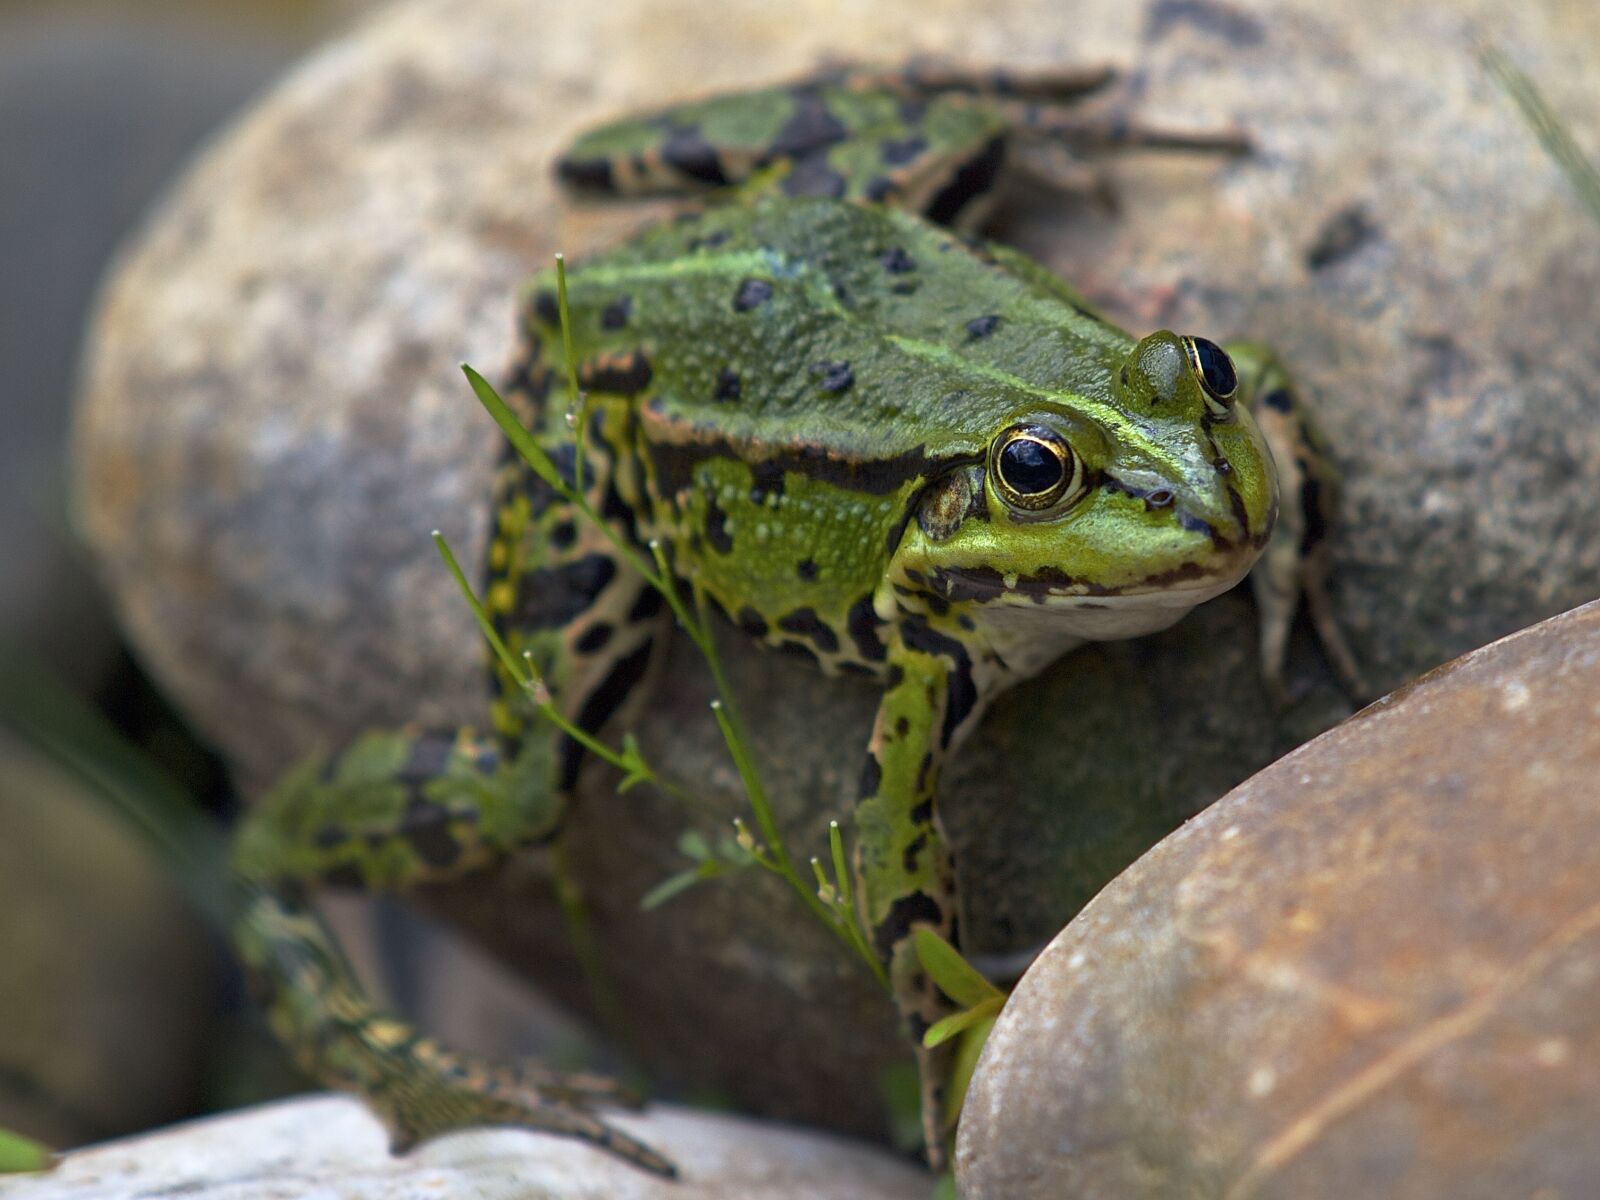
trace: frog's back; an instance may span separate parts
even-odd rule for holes
[[[1020,271],[1013,257],[888,208],[776,196],[749,207],[731,204],[646,230],[616,250],[578,265],[569,275],[571,319],[577,358],[628,364],[599,382],[627,384],[657,422],[714,431],[725,445],[747,448],[752,455],[802,447],[841,462],[883,462],[923,453],[933,458],[977,453],[1001,410],[1016,406],[1019,391],[1068,392],[1104,400],[1112,373],[1132,342],[1126,335],[1093,316],[1043,271]],[[559,350],[553,287],[543,278],[530,305],[530,331],[548,347]]]

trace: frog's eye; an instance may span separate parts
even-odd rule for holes
[[[1227,419],[1232,415],[1234,402],[1238,388],[1238,376],[1232,360],[1220,346],[1206,339],[1197,337],[1184,337],[1183,343],[1190,365],[1202,384],[1208,409],[1217,419]]]
[[[995,440],[991,454],[991,467],[996,489],[1007,505],[1026,514],[1038,514],[1076,499],[1083,491],[1084,471],[1081,461],[1071,447],[1054,431],[1039,425],[1019,425],[1006,430]]]

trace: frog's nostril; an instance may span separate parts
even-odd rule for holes
[[[1159,489],[1149,494],[1148,501],[1151,506],[1157,508],[1169,507],[1174,501],[1174,493],[1168,489]]]

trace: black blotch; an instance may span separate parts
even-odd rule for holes
[[[618,298],[604,308],[601,314],[600,323],[603,330],[620,330],[626,328],[632,309],[632,298],[625,295]]]
[[[797,565],[797,572],[800,579],[806,582],[813,582],[818,578],[819,568],[815,561],[808,558],[800,561]]]
[[[1354,204],[1335,212],[1325,220],[1305,254],[1305,261],[1312,271],[1321,271],[1350,257],[1378,235],[1379,231],[1361,204]]]
[[[578,727],[591,734],[598,733],[607,720],[625,701],[632,690],[644,676],[653,650],[653,639],[647,639],[637,650],[617,662],[602,682],[586,699],[576,721]],[[562,749],[561,790],[570,791],[575,784],[584,751],[582,745],[566,737]]]
[[[1176,26],[1186,24],[1197,30],[1220,38],[1236,46],[1250,46],[1259,44],[1265,36],[1261,22],[1254,16],[1217,0],[1158,0],[1148,11],[1144,35],[1145,41],[1154,41],[1163,37]]]
[[[912,161],[926,150],[928,144],[925,138],[919,135],[913,135],[899,139],[885,139],[879,143],[879,154],[883,162],[892,166],[903,165]]]
[[[927,833],[919,833],[916,838],[904,847],[902,857],[902,864],[906,873],[912,875],[916,873],[918,866],[918,860],[927,843]]]
[[[726,402],[738,400],[742,393],[742,383],[739,374],[731,368],[724,368],[719,372],[713,393],[713,399],[717,401]]]
[[[533,308],[538,319],[547,325],[554,327],[559,327],[559,306],[557,294],[553,290],[547,289],[539,289],[533,297]]]
[[[726,530],[727,515],[718,503],[715,495],[708,495],[707,500],[707,507],[704,525],[706,538],[713,549],[722,554],[731,553],[734,544],[732,536]]]
[[[768,632],[768,626],[764,618],[749,605],[741,608],[734,618],[734,622],[741,631],[753,637],[764,638]]]
[[[850,134],[847,128],[828,108],[819,92],[808,89],[798,89],[791,93],[795,110],[770,143],[767,161],[778,158],[799,158],[822,150],[843,140]]]
[[[411,806],[402,821],[402,837],[426,865],[437,868],[444,868],[456,862],[461,852],[460,844],[450,831],[448,811],[437,805],[419,801]]]
[[[903,715],[896,719],[895,730],[896,736],[902,738],[906,736],[909,731],[909,721],[907,717]]]
[[[875,203],[883,201],[895,191],[896,185],[892,179],[882,176],[876,176],[869,181],[863,189],[862,195],[867,200]]]
[[[557,160],[556,173],[563,182],[577,189],[609,192],[615,189],[612,162],[609,158],[578,158],[564,157]]]
[[[721,186],[728,183],[716,148],[694,126],[674,130],[661,146],[662,160],[688,178],[713,186]]]
[[[575,643],[576,650],[583,654],[596,654],[607,645],[614,632],[614,626],[605,622],[598,622],[585,631]]]
[[[783,496],[785,489],[785,469],[782,463],[774,460],[764,460],[750,465],[752,480],[751,501],[758,503],[768,496]]]
[[[1003,164],[1005,149],[1005,137],[997,136],[991,140],[971,158],[958,169],[950,183],[933,198],[924,214],[930,220],[939,224],[950,224],[970,200],[991,190]]]
[[[930,797],[913,807],[909,814],[912,824],[919,826],[925,825],[932,820],[933,803]],[[919,791],[931,767],[932,757],[931,752],[925,755],[919,768],[918,779],[918,785]]]
[[[644,390],[652,380],[653,370],[649,357],[641,351],[633,351],[624,355],[596,358],[579,364],[578,373],[579,383],[585,390],[623,395],[633,395]]]
[[[811,371],[820,377],[819,382],[823,390],[832,393],[841,393],[851,388],[854,383],[853,369],[848,362],[836,361],[822,361],[812,364]]]
[[[646,586],[641,591],[626,618],[630,624],[650,619],[660,613],[665,602],[664,598],[658,590],[651,586]]]
[[[731,237],[730,231],[718,229],[708,234],[694,237],[688,240],[686,244],[686,250],[691,253],[703,249],[714,249],[726,243]]]
[[[425,733],[411,740],[407,750],[407,757],[399,772],[399,778],[406,783],[425,782],[443,775],[448,765],[454,748],[454,736],[435,733]]]
[[[838,642],[835,632],[821,620],[813,608],[807,606],[796,609],[779,619],[776,625],[782,630],[808,638],[817,648],[826,653],[837,652]]]
[[[847,189],[847,182],[843,175],[830,166],[825,155],[818,153],[796,159],[791,169],[784,177],[780,186],[785,195],[797,197],[813,197],[835,199],[843,198]]]
[[[885,270],[892,274],[902,274],[911,272],[916,269],[916,263],[902,247],[892,247],[879,254],[878,260]]]
[[[988,337],[996,330],[1001,322],[1001,316],[994,314],[988,314],[971,319],[965,324],[965,329],[970,338],[975,340]]]
[[[561,550],[567,549],[574,545],[577,537],[577,530],[574,521],[567,520],[559,523],[552,528],[549,537],[550,544],[554,549]]]
[[[891,691],[900,686],[904,680],[904,671],[899,665],[893,665],[888,669],[885,679],[885,691]]]
[[[859,656],[868,662],[881,662],[886,658],[887,649],[877,632],[879,622],[873,607],[871,595],[867,594],[860,597],[848,610],[846,625],[847,630]]]
[[[526,629],[558,628],[565,626],[591,606],[597,596],[616,576],[616,564],[609,555],[591,554],[560,566],[543,568],[527,573],[519,583],[514,622]]]
[[[917,96],[906,96],[899,100],[897,107],[900,119],[904,124],[911,125],[920,124],[926,113],[928,103],[925,98]]]
[[[1327,533],[1327,525],[1321,497],[1321,482],[1313,477],[1307,477],[1302,484],[1300,501],[1305,523],[1301,544],[1302,553],[1308,550],[1323,540]]]
[[[316,848],[324,850],[331,849],[344,843],[349,839],[350,833],[346,827],[336,824],[331,823],[320,826],[313,835],[313,843]]]
[[[912,617],[903,622],[901,628],[902,637],[908,648],[944,658],[949,665],[948,700],[941,732],[941,745],[948,746],[954,732],[976,706],[977,690],[973,679],[971,659],[963,643],[932,628],[921,617]]]
[[[1278,412],[1287,413],[1291,412],[1293,407],[1292,397],[1286,388],[1276,388],[1262,398],[1261,404]]]
[[[746,278],[738,286],[733,301],[733,307],[736,312],[746,312],[756,308],[768,301],[773,296],[773,286],[768,280],[754,278]]]
[[[367,890],[366,881],[358,867],[353,863],[346,862],[337,864],[319,872],[320,881],[330,887]]]
[[[859,798],[864,799],[876,796],[881,785],[882,769],[876,755],[869,751],[864,762],[857,794]]]
[[[887,960],[894,948],[908,937],[914,926],[926,924],[937,928],[942,925],[944,916],[942,909],[934,898],[920,891],[899,898],[893,903],[884,919],[873,931],[874,943],[881,958]]]

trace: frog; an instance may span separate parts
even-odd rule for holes
[[[996,696],[1084,643],[1149,635],[1249,577],[1259,602],[1263,684],[1279,692],[1289,629],[1302,599],[1339,675],[1359,679],[1327,601],[1327,534],[1336,511],[1337,474],[1300,390],[1269,347],[1159,329],[1140,338],[1119,328],[1070,285],[1014,249],[977,236],[1002,185],[1029,150],[1244,152],[1238,133],[1164,130],[1082,104],[1116,78],[1106,66],[1019,73],[914,63],[897,69],[829,68],[793,84],[720,94],[609,123],[576,139],[554,166],[559,180],[583,197],[697,196],[691,205],[570,270],[565,324],[549,273],[527,286],[504,390],[512,411],[609,534],[523,458],[508,452],[496,478],[483,605],[505,649],[535,666],[542,696],[584,737],[599,737],[645,703],[673,623],[669,605],[611,534],[659,554],[669,573],[758,643],[870,681],[882,698],[862,742],[858,798],[851,816],[854,900],[917,1059],[927,1159],[944,1165],[950,1046],[926,1047],[923,1034],[953,1010],[914,950],[919,930],[960,946],[955,872],[938,816],[940,774]],[[311,891],[322,884],[386,893],[469,876],[558,837],[587,755],[582,739],[537,716],[518,677],[492,655],[487,720],[481,727],[377,729],[298,763],[240,823],[232,858],[239,896],[233,939],[273,1029],[314,1077],[367,1099],[399,1152],[455,1128],[506,1124],[583,1139],[647,1171],[673,1178],[675,1164],[601,1115],[602,1105],[638,1102],[611,1079],[462,1055],[373,1004],[316,914]],[[584,396],[576,437],[563,385],[570,372]]]

